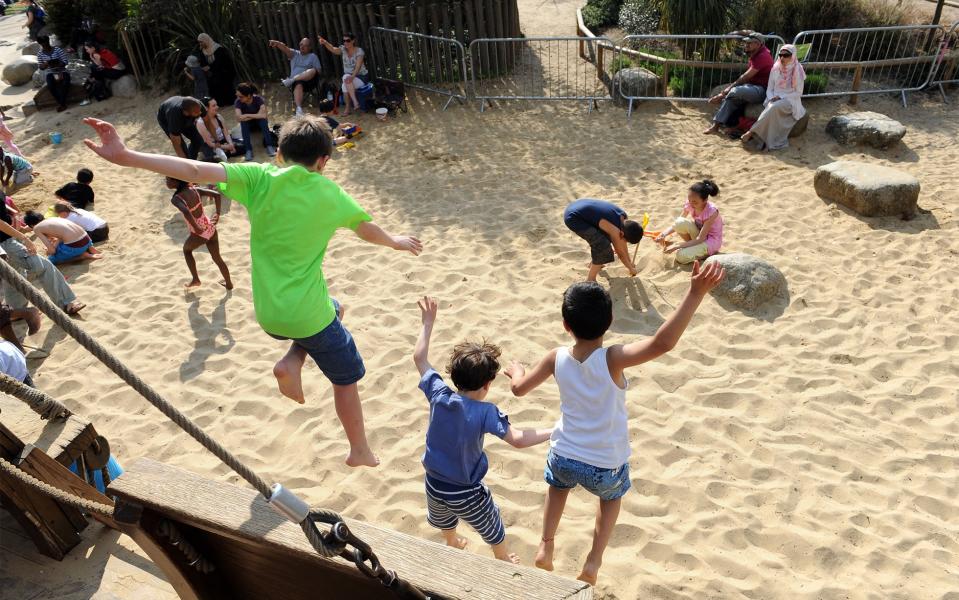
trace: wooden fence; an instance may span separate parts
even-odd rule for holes
[[[316,36],[321,35],[337,45],[345,32],[352,32],[359,37],[359,46],[363,46],[370,27],[381,27],[453,39],[466,46],[474,39],[521,37],[517,0],[434,0],[367,2],[360,0],[342,0],[338,2],[259,0],[237,1],[237,11],[232,16],[236,28],[235,37],[242,48],[230,48],[236,56],[242,49],[242,60],[237,61],[241,70],[259,79],[277,79],[288,75],[289,63],[279,51],[268,48],[267,41],[273,39],[282,40],[293,48],[299,39],[307,37],[316,42]],[[196,47],[176,48],[177,40],[164,40],[155,25],[128,20],[118,26],[132,67],[138,78],[174,75],[160,72],[165,63],[156,59],[159,55],[179,52],[184,60]],[[326,75],[342,74],[342,67],[340,59],[319,48],[317,52]],[[203,0],[177,0],[181,2],[195,2]]]

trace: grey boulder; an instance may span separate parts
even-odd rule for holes
[[[821,198],[841,204],[864,216],[870,217],[893,216],[912,217],[916,214],[920,183],[915,177],[894,168],[853,161],[837,161],[820,167],[815,172],[814,185],[816,192]]]
[[[622,105],[629,103],[625,97],[650,97],[658,95],[657,90],[661,79],[654,73],[644,68],[638,67],[620,69],[612,78],[614,103]]]
[[[849,145],[856,145],[863,144],[879,148],[885,148],[901,140],[906,135],[906,129],[904,125],[885,115],[874,112],[857,112],[844,115],[839,115],[832,118],[827,125],[826,132],[842,144]]]
[[[32,56],[36,56],[41,48],[39,43],[35,42],[24,42],[17,47],[21,50],[21,54],[25,56],[28,55]]]
[[[726,270],[724,279],[711,293],[717,298],[727,301],[737,307],[747,310],[754,310],[772,299],[788,297],[788,289],[785,277],[777,268],[762,259],[744,253],[715,254],[706,259],[704,265],[714,262],[718,263]]]
[[[26,84],[30,82],[33,75],[38,69],[38,64],[36,56],[24,56],[14,60],[4,66],[0,78],[10,86],[18,86]]]

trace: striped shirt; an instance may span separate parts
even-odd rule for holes
[[[65,51],[59,47],[54,47],[51,52],[48,53],[42,49],[38,52],[37,57],[38,62],[41,66],[46,64],[53,60],[57,60],[61,61],[63,66],[57,67],[48,67],[45,69],[52,73],[64,72],[69,59]]]
[[[10,153],[5,153],[4,158],[9,158],[12,164],[14,171],[22,171],[31,169],[32,165],[24,158],[20,156]]]

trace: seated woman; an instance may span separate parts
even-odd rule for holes
[[[805,72],[796,55],[796,46],[787,44],[780,48],[777,61],[770,73],[766,95],[765,108],[749,131],[742,136],[742,142],[747,143],[756,138],[761,142],[761,147],[766,150],[778,150],[788,146],[788,137],[793,127],[806,113],[801,101],[804,86]]]
[[[115,80],[127,74],[127,67],[119,57],[113,52],[98,42],[90,40],[84,43],[84,50],[91,59],[93,63],[91,70],[91,78],[98,80]]]
[[[54,214],[58,217],[70,221],[79,225],[84,228],[93,243],[98,243],[108,240],[109,234],[109,226],[106,221],[91,211],[76,208],[66,202],[57,202],[54,206]]]
[[[663,232],[653,240],[663,244],[663,251],[667,253],[676,253],[676,263],[687,264],[699,259],[703,259],[718,252],[722,244],[723,236],[723,221],[718,209],[708,198],[719,194],[719,186],[711,180],[706,179],[690,186],[682,215],[675,220],[674,225]],[[675,232],[684,240],[677,243],[668,244],[665,240]]]
[[[318,35],[319,42],[329,51],[336,55],[342,56],[343,64],[342,91],[345,98],[345,108],[343,116],[348,116],[351,111],[351,101],[356,110],[361,109],[356,94],[356,90],[365,86],[368,74],[365,64],[365,51],[356,45],[356,36],[351,33],[345,33],[343,39],[343,44],[337,48]]]
[[[257,88],[250,83],[243,82],[236,87],[236,99],[234,103],[235,113],[241,128],[246,161],[253,161],[252,129],[255,125],[262,131],[267,154],[271,157],[275,156],[275,152],[272,133],[269,128],[265,100],[257,92]]]
[[[245,146],[241,143],[237,144],[232,139],[218,112],[219,107],[216,98],[205,97],[200,100],[206,108],[206,115],[196,118],[196,127],[205,144],[213,150],[214,155],[221,161],[225,161],[229,158],[244,154]]]

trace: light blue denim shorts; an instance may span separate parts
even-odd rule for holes
[[[628,462],[615,469],[604,469],[576,460],[561,456],[550,449],[544,472],[544,479],[549,485],[562,489],[571,489],[580,485],[603,500],[614,500],[622,497],[631,488],[629,467]]]

